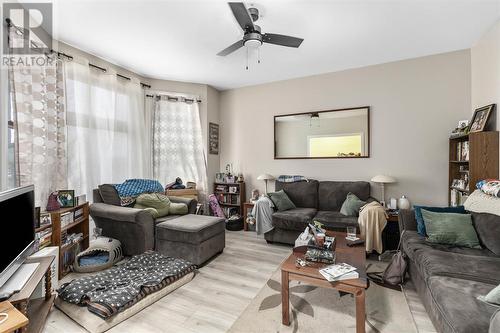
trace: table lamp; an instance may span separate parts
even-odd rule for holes
[[[394,183],[396,182],[396,179],[392,177],[384,175],[377,175],[371,179],[371,182],[378,183],[380,184],[381,188],[382,195],[380,203],[385,207],[386,206],[385,201],[385,184]]]
[[[257,177],[258,180],[264,180],[265,182],[265,192],[267,195],[267,186],[268,180],[274,180],[275,178],[275,177],[269,174],[262,174]]]

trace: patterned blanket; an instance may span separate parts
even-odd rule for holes
[[[477,189],[478,189],[485,193],[496,197],[500,197],[500,180],[490,179],[484,179],[486,180],[479,181],[476,185]]]
[[[287,183],[304,181],[308,182],[309,181],[306,177],[298,175],[280,175],[279,177],[278,175],[277,181],[281,182],[285,182]]]
[[[133,203],[137,197],[141,194],[146,193],[164,193],[163,187],[157,180],[143,179],[127,179],[124,183],[115,185],[114,186],[118,193],[121,202],[121,206],[127,206]]]
[[[87,306],[88,310],[102,318],[106,319],[138,302],[149,294],[163,288],[195,270],[196,266],[185,260],[168,257],[155,252],[151,251],[135,256],[125,263],[116,265],[109,269],[95,275],[76,279],[62,285],[58,290],[59,297],[64,301],[82,306]]]

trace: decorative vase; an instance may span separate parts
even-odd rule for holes
[[[398,208],[401,209],[410,209],[410,205],[411,206],[409,201],[405,195],[403,195],[398,201]]]

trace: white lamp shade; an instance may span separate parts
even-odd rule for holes
[[[257,177],[258,180],[271,180],[275,179],[275,177],[269,174],[262,174]]]
[[[396,181],[396,179],[392,177],[384,175],[377,175],[371,179],[372,182],[385,184],[386,183],[395,183]]]

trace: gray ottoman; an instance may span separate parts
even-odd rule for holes
[[[194,264],[200,265],[215,255],[222,252],[225,246],[225,222],[222,218],[200,215],[189,214],[173,219],[162,222],[156,225],[156,230],[155,237],[156,243],[155,247],[157,251],[165,255],[188,260]]]

